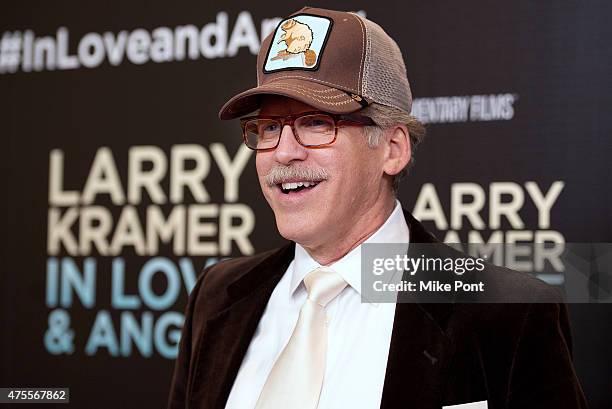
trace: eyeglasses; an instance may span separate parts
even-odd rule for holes
[[[335,142],[337,135],[337,130],[343,123],[356,125],[371,126],[376,125],[371,118],[357,114],[333,114],[321,112],[305,112],[297,115],[283,116],[254,116],[242,118],[241,121],[244,143],[250,148],[257,151],[273,150],[278,146],[284,126],[289,124],[298,143],[307,148],[319,148],[331,145]]]

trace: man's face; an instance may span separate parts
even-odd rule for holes
[[[283,129],[278,147],[274,150],[258,152],[256,156],[256,168],[263,193],[274,212],[279,232],[284,237],[312,249],[329,245],[340,239],[358,225],[365,214],[372,209],[382,196],[389,193],[383,191],[383,148],[368,148],[362,126],[340,126],[336,140],[332,145],[315,149],[305,148],[296,141],[290,126],[285,125]],[[287,116],[309,111],[317,111],[313,107],[292,99],[278,96],[265,96],[261,106],[260,115],[270,115]],[[268,185],[265,176],[280,170],[286,175],[281,179],[287,182],[308,182],[317,184],[295,191],[283,192],[280,184]],[[305,171],[313,171],[310,176]]]

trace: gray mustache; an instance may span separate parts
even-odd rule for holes
[[[299,179],[301,181],[317,182],[329,179],[329,174],[324,168],[307,168],[292,166],[288,166],[276,165],[265,175],[264,179],[266,184],[271,187],[289,180]]]

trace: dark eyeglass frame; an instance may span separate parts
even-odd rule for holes
[[[256,151],[270,151],[276,149],[280,142],[285,124],[291,127],[294,137],[301,146],[312,149],[324,148],[333,144],[337,137],[337,130],[345,123],[366,126],[375,126],[376,124],[372,119],[366,116],[358,114],[335,114],[322,111],[308,111],[296,115],[278,116],[259,116],[259,115],[244,117],[240,119],[244,144],[249,148]],[[303,143],[300,139],[294,125],[295,121],[302,117],[311,115],[325,115],[332,118],[334,122],[334,136],[331,142],[323,144],[309,145]],[[250,120],[275,120],[279,122],[281,126],[280,134],[276,143],[273,147],[261,148],[254,148],[248,145],[248,141],[246,125]]]

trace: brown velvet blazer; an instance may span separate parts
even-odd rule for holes
[[[571,337],[566,306],[558,298],[556,290],[540,281],[506,269],[501,276],[497,275],[501,268],[490,265],[481,273],[485,279],[496,276],[488,285],[498,283],[500,292],[529,291],[559,302],[510,304],[424,303],[397,303],[382,398],[381,408],[439,409],[443,406],[486,400],[489,408],[536,409],[587,408],[586,402],[572,363]],[[224,408],[238,370],[273,290],[294,257],[294,243],[261,254],[224,261],[204,270],[198,279],[189,299],[168,405],[169,409],[203,409]],[[410,232],[411,243],[440,243],[409,213],[404,211]]]

